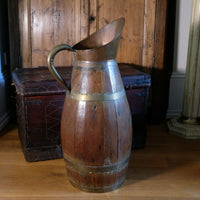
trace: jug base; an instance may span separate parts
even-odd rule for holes
[[[96,187],[89,187],[82,185],[80,185],[76,183],[68,177],[69,182],[76,188],[80,190],[85,192],[96,193],[101,193],[113,191],[121,187],[123,184],[125,180],[125,178],[124,178],[119,182],[113,185],[108,186],[104,187],[94,188]]]

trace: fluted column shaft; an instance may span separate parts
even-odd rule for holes
[[[200,116],[200,0],[193,0],[192,11],[191,21],[190,26],[190,31],[188,47],[187,64],[186,69],[186,73],[185,86],[184,93],[183,108],[182,115],[187,118],[191,119],[195,119]]]
[[[174,119],[169,120],[167,123],[170,133],[176,135],[189,139],[200,139],[200,0],[193,0],[192,8],[192,12],[190,26],[189,39],[188,48],[187,63],[186,67],[185,84],[184,95],[182,115],[180,118]]]

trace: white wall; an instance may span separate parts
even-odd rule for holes
[[[171,76],[170,84],[169,99],[169,103],[167,115],[166,117],[169,118],[180,116],[182,111],[183,96],[184,90],[185,73],[186,69],[187,57],[188,44],[189,36],[190,20],[191,16],[192,4],[192,0],[177,0],[176,15],[175,39],[174,46],[174,55],[173,72]]]
[[[192,6],[192,0],[177,0],[176,19],[175,39],[174,52],[174,62],[173,71],[176,72],[184,73],[186,68],[187,54],[188,47],[189,33],[190,22]]]

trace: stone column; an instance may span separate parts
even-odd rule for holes
[[[183,104],[182,117],[177,119],[172,119],[167,123],[170,133],[186,138],[191,139],[195,139],[200,138],[200,120],[199,122],[200,116],[200,0],[193,0],[192,9],[192,13],[190,25],[190,30],[188,48],[187,62],[185,83],[184,96]]]

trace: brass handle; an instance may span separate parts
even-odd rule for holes
[[[63,50],[67,50],[75,52],[74,51],[74,49],[70,46],[66,44],[62,44],[55,46],[49,53],[47,57],[47,62],[48,68],[51,73],[54,77],[60,84],[61,85],[68,90],[69,90],[70,93],[71,89],[60,74],[59,74],[55,68],[54,63],[53,63],[55,55],[59,52]]]

